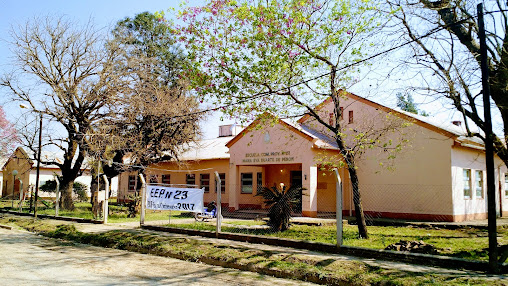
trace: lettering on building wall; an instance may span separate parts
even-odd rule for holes
[[[274,152],[249,153],[245,153],[245,158],[241,161],[244,163],[288,163],[292,162],[296,159],[292,156],[290,151],[276,151]]]

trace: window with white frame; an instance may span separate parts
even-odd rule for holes
[[[471,170],[469,169],[463,169],[463,187],[464,197],[467,198],[471,198]]]
[[[189,185],[195,185],[195,174],[186,174],[186,184]]]
[[[259,195],[263,189],[263,179],[262,172],[257,172],[257,176],[256,180],[257,184],[257,192]]]
[[[241,173],[241,193],[252,193],[253,191],[253,173]]]
[[[505,197],[508,197],[508,173],[505,173],[504,178],[504,185]]]
[[[204,192],[209,192],[210,190],[210,174],[200,174],[200,188],[204,188]]]
[[[136,187],[136,176],[134,175],[129,175],[128,178],[128,191],[135,191]]]
[[[226,174],[224,173],[219,173],[219,177],[221,181],[220,190],[221,188],[221,193],[225,193],[226,187],[225,189],[226,185]],[[217,189],[214,191],[217,192]]]
[[[163,174],[162,177],[162,184],[170,184],[170,174]]]
[[[475,173],[475,188],[476,192],[475,194],[477,198],[483,198],[483,171],[479,170],[476,170]]]
[[[158,182],[158,175],[152,174],[154,175],[150,175],[150,184],[157,184]]]

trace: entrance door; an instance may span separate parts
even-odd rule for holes
[[[14,187],[13,192],[14,198],[18,197],[19,199],[20,189],[20,183],[19,179],[16,178],[16,179],[14,183]]]
[[[301,187],[302,185],[302,171],[290,171],[290,187],[293,186]],[[300,194],[298,198],[298,201],[294,209],[295,212],[301,213],[302,209],[302,192],[300,189]]]

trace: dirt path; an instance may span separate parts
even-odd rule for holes
[[[96,247],[86,245],[62,242],[58,240],[38,236],[28,232],[17,230],[9,230],[0,228],[0,255],[2,263],[0,270],[0,285],[50,285],[59,284],[82,285],[123,285],[127,284],[174,285],[315,285],[309,283],[275,278],[248,272],[167,258]]]

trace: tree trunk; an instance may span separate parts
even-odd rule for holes
[[[355,214],[356,220],[358,225],[359,237],[367,239],[368,237],[367,228],[364,214],[359,187],[359,182],[357,174],[357,170],[355,169],[353,165],[349,164],[348,167],[348,172],[349,172],[353,190],[353,200],[355,208]],[[351,160],[353,159],[348,159]]]
[[[97,175],[92,173],[91,178],[90,190],[91,192],[90,202],[92,206],[92,210],[94,210],[95,205],[97,202],[97,196],[99,185],[98,187],[97,180]]]
[[[72,199],[73,185],[74,181],[63,180],[60,185],[60,189],[62,196],[61,204],[61,208],[67,210],[73,210],[74,208],[73,197]]]

